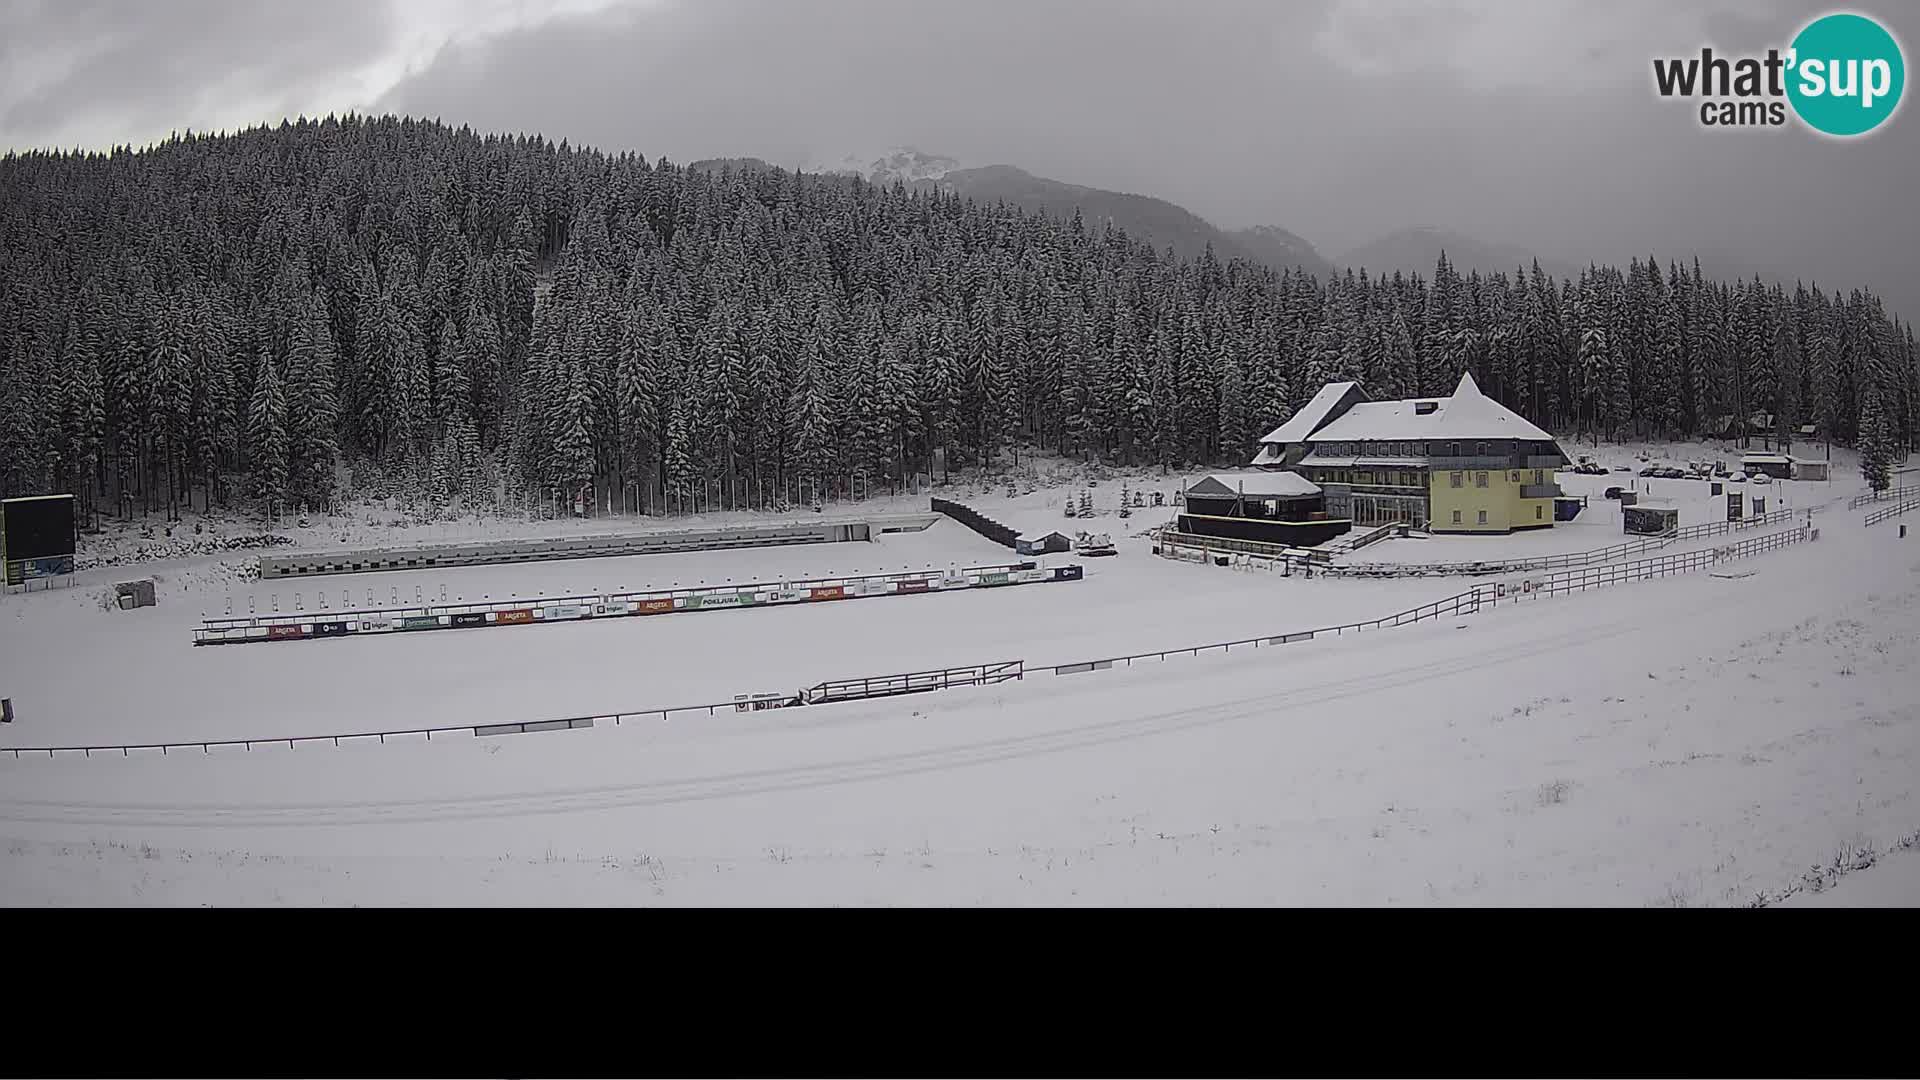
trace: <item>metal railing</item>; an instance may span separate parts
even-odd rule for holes
[[[412,737],[425,741],[464,734],[476,737],[584,728],[649,720],[665,722],[678,718],[709,717],[724,711],[748,711],[768,707],[765,696],[745,695],[730,701],[513,722],[493,722],[380,731],[362,731],[320,735],[193,740],[141,744],[37,747],[0,747],[0,752],[18,759],[24,756],[130,756],[135,751],[166,756],[180,752],[267,748],[385,743]],[[1024,664],[1017,660],[896,675],[829,680],[799,692],[776,696],[782,704],[821,704],[1018,680],[1024,675]]]
[[[799,695],[799,702],[811,705],[942,690],[962,686],[987,685],[1022,679],[1024,672],[1024,661],[1014,660],[892,675],[830,680],[808,688]]]
[[[1632,541],[1601,549],[1519,560],[1412,564],[1390,563],[1368,564],[1338,564],[1324,568],[1324,572],[1335,576],[1366,577],[1444,576],[1481,576],[1504,573],[1574,567],[1615,560],[1636,554],[1665,548],[1674,542],[1675,537],[1671,533]]]
[[[723,709],[738,708],[734,701],[648,710],[637,712],[600,714],[535,721],[458,725],[381,731],[241,739],[194,740],[159,743],[113,745],[0,748],[0,753],[10,753],[16,760],[24,755],[56,757],[60,755],[107,756],[118,751],[124,758],[136,751],[147,753],[156,751],[163,756],[195,750],[208,753],[215,749],[246,749],[327,745],[380,744],[409,737],[421,737],[424,741],[463,733],[477,737],[501,734],[594,727],[598,723],[610,720],[617,726],[624,721],[657,718],[664,721],[676,715],[713,714]]]
[[[1049,666],[1028,666],[1026,672],[1064,675],[1110,669],[1117,665],[1130,666],[1137,661],[1164,661],[1173,657],[1196,656],[1213,652],[1230,652],[1236,648],[1254,648],[1295,643],[1319,638],[1401,626],[1444,616],[1455,616],[1478,613],[1481,601],[1476,591],[1471,590],[1379,618],[1286,633],[1265,635],[1231,641],[1103,658]]]
[[[1870,491],[1849,500],[1846,508],[1855,509],[1870,503],[1904,498],[1909,496],[1920,495],[1920,485],[1910,485],[1890,488],[1877,492]]]
[[[1679,528],[1674,533],[1675,539],[1684,540],[1745,530],[1788,521],[1803,512],[1789,508],[1783,508],[1756,517],[1733,520],[1710,522]]]
[[[1728,561],[1746,558],[1812,539],[1813,531],[1809,523],[1798,527],[1707,550],[1671,554],[1649,559],[1584,568],[1550,574],[1540,580],[1526,579],[1519,583],[1495,583],[1476,586],[1483,594],[1483,601],[1492,607],[1511,602],[1584,591],[1590,589],[1694,572]]]
[[[1869,527],[1896,516],[1902,515],[1920,507],[1920,498],[1913,498],[1869,513],[1864,516],[1863,524]]]
[[[1390,522],[1375,527],[1349,540],[1343,537],[1333,543],[1337,544],[1346,541],[1342,546],[1349,552],[1355,551],[1391,537],[1405,534],[1408,526],[1403,522]]]
[[[1176,547],[1214,553],[1241,554],[1319,564],[1329,563],[1333,556],[1330,552],[1264,542],[1186,533],[1170,528],[1160,533],[1156,540],[1163,548]]]

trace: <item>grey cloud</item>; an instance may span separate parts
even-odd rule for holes
[[[1458,0],[1436,15],[1406,0],[1050,0],[813,0],[683,0],[559,19],[449,47],[373,104],[385,110],[683,160],[749,154],[790,166],[903,143],[957,156],[966,164],[1010,163],[1058,180],[1168,197],[1225,226],[1278,223],[1334,256],[1403,224],[1433,223],[1572,263],[1701,254],[1721,275],[1759,271],[1881,291],[1902,311],[1920,316],[1920,222],[1904,189],[1920,167],[1920,119],[1909,105],[1886,131],[1853,143],[1829,143],[1801,130],[1706,132],[1687,104],[1655,98],[1649,71],[1653,55],[1683,55],[1706,43],[1747,50],[1782,41],[1822,7],[1819,0],[1622,0],[1604,5],[1570,0]],[[65,48],[85,63],[13,101],[0,96],[0,132],[69,125],[76,107],[119,121],[185,127],[229,79],[290,100],[378,46],[385,15],[379,4],[247,7],[197,0],[132,8],[104,0],[65,4],[0,0],[0,18],[28,27],[28,40],[0,47],[0,95],[14,61]],[[1905,5],[1876,13],[1909,43],[1920,42],[1920,9]],[[1491,61],[1520,56],[1500,78],[1483,77]]]
[[[15,146],[101,134],[111,139],[145,137],[158,130],[214,127],[239,108],[260,111],[256,119],[312,104],[309,99],[332,78],[372,60],[384,45],[391,25],[387,0],[259,0],[238,4],[217,0],[130,2],[123,0],[15,0],[0,11],[0,69],[14,74],[0,86],[0,140]]]

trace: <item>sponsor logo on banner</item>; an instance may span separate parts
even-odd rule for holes
[[[502,624],[529,623],[533,621],[533,612],[529,609],[512,609],[498,612],[496,616],[496,622]]]
[[[775,603],[795,602],[805,600],[810,598],[807,592],[799,590],[777,590],[770,595],[770,602]]]
[[[322,622],[314,624],[314,636],[338,636],[346,634],[350,631],[346,622]]]
[[[914,593],[925,592],[929,590],[929,582],[925,580],[902,580],[894,583],[894,592],[899,593]]]
[[[655,598],[637,601],[634,605],[634,612],[644,615],[672,612],[675,608],[675,601],[671,598]]]
[[[399,630],[416,630],[438,628],[441,624],[436,616],[411,616],[400,619]]]
[[[474,612],[472,613],[457,613],[451,616],[451,625],[458,627],[467,627],[484,625],[486,621],[485,613]]]
[[[584,609],[578,605],[557,605],[545,609],[545,618],[552,619],[572,619],[581,617]]]
[[[815,588],[810,590],[810,600],[837,600],[845,598],[845,588],[841,586]]]
[[[981,574],[977,583],[982,586],[991,586],[1007,584],[1010,576],[1004,573]]]
[[[360,632],[380,632],[392,629],[392,623],[390,618],[383,616],[369,616],[358,619],[358,628]]]
[[[300,625],[275,625],[268,628],[268,640],[283,640],[303,638],[306,634]]]

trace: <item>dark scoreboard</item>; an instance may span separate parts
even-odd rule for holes
[[[0,558],[4,559],[6,585],[18,585],[32,579],[73,573],[77,537],[75,503],[73,495],[49,495],[0,500]]]

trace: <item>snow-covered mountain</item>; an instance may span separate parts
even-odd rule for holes
[[[1097,229],[1109,223],[1160,249],[1171,247],[1183,258],[1197,258],[1210,244],[1220,259],[1246,258],[1280,269],[1298,267],[1325,277],[1333,268],[1303,237],[1273,225],[1231,232],[1224,231],[1175,203],[1153,197],[1070,184],[1034,175],[1009,164],[964,167],[956,158],[902,145],[877,154],[850,154],[833,163],[801,165],[802,172],[858,176],[880,186],[900,181],[910,187],[921,185],[986,203],[1002,202],[1065,219],[1078,210],[1089,227]]]
[[[857,175],[877,185],[890,185],[896,181],[911,184],[921,181],[938,180],[950,172],[961,168],[961,163],[953,157],[927,152],[911,146],[897,146],[876,154],[848,154],[835,163],[801,165],[802,172]]]

